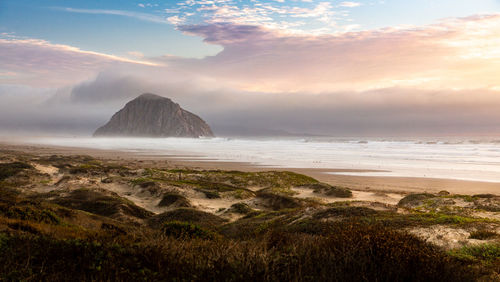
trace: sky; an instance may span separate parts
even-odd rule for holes
[[[283,132],[344,136],[357,135],[500,135],[500,0],[367,0],[363,1],[261,0],[108,1],[39,0],[0,0],[0,131],[59,132],[90,134],[129,100],[147,91],[168,97],[201,116],[221,135],[260,134]]]

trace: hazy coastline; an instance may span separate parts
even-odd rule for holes
[[[500,188],[500,183],[493,181],[479,181],[438,177],[391,176],[388,171],[363,168],[362,164],[356,165],[333,167],[317,167],[318,163],[312,162],[316,167],[277,166],[270,163],[260,163],[232,155],[225,155],[225,159],[200,152],[184,151],[173,148],[166,150],[155,150],[150,147],[145,149],[135,147],[131,144],[123,143],[120,147],[120,138],[116,139],[73,137],[60,137],[54,138],[42,137],[24,138],[10,137],[1,142],[2,147],[14,150],[48,154],[81,154],[107,158],[119,158],[137,160],[164,160],[179,166],[209,169],[241,170],[246,171],[284,170],[302,173],[313,177],[330,184],[347,186],[353,189],[364,191],[384,191],[402,193],[432,192],[436,193],[442,190],[446,190],[453,193],[468,194],[489,193],[498,195]],[[148,145],[147,141],[154,142],[162,142],[166,139],[131,138],[126,140],[133,140],[139,144]],[[78,143],[79,139],[96,142],[97,143]],[[196,140],[186,140],[192,142],[206,142],[211,140]],[[351,141],[354,146],[367,144]],[[346,139],[335,139],[347,144]],[[103,140],[107,140],[112,142],[98,143]],[[259,142],[273,142],[271,138],[266,141]],[[294,142],[301,139],[290,139]],[[227,138],[218,138],[225,140],[232,140]],[[182,146],[182,142],[176,143]],[[187,141],[178,139],[177,141]]]
[[[193,159],[199,161],[241,162],[261,166],[284,168],[333,169],[335,174],[374,177],[378,176],[446,179],[500,183],[500,142],[495,138],[424,138],[352,138],[302,137],[234,138],[230,137],[190,139],[176,138],[97,138],[75,137],[30,137],[22,139],[21,144],[33,144],[123,151],[143,155],[168,156],[181,155],[183,159]]]

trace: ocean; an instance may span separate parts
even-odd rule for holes
[[[223,161],[247,162],[255,165],[281,167],[362,170],[373,170],[367,171],[327,172],[348,175],[440,178],[494,182],[500,182],[500,138],[406,138],[273,138],[201,138],[197,139],[175,138],[92,138],[70,137],[36,137],[24,139],[24,143],[100,149],[110,149],[135,153],[143,155],[170,156],[201,161]]]

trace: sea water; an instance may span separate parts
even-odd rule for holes
[[[379,176],[420,177],[500,182],[500,139],[441,138],[437,139],[427,138],[390,139],[386,138],[240,138],[201,138],[197,139],[177,138],[87,138],[73,137],[41,138],[26,138],[25,143],[124,151],[145,155],[162,157],[166,156],[203,161],[217,161],[246,162],[256,165],[280,167],[358,170],[359,171],[326,172],[331,173],[350,175]]]

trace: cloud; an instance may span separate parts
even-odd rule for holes
[[[198,61],[178,61],[172,62],[176,67],[203,74],[218,80],[231,81],[233,87],[252,91],[291,92],[307,91],[312,92],[351,90],[357,91],[378,88],[405,87],[420,87],[428,89],[489,89],[498,85],[497,71],[500,67],[500,53],[497,47],[500,43],[500,15],[495,14],[457,19],[449,19],[436,24],[419,27],[392,28],[318,36],[312,35],[294,35],[253,25],[237,25],[225,23],[180,26],[179,29],[189,34],[201,36],[207,43],[221,45],[225,49],[217,55]]]
[[[0,82],[12,84],[23,83],[28,85],[53,86],[68,85],[94,76],[96,72],[113,65],[132,65],[157,66],[157,63],[150,62],[143,60],[130,59],[112,55],[89,51],[66,45],[58,44],[54,44],[44,40],[11,38],[4,39],[0,38],[0,58],[2,70],[8,75],[0,76]]]
[[[358,7],[362,5],[361,3],[357,2],[353,2],[345,1],[347,2],[343,2],[338,5],[341,7]]]
[[[215,81],[224,86],[245,91],[262,92],[307,92],[316,93],[336,91],[363,91],[374,89],[395,87],[433,89],[498,89],[497,71],[500,67],[500,53],[497,48],[500,44],[500,15],[495,14],[457,19],[449,19],[436,24],[418,27],[392,28],[327,35],[315,35],[293,34],[256,25],[224,23],[178,26],[179,30],[188,34],[203,37],[206,43],[223,46],[223,52],[201,59],[186,59],[174,57],[142,58],[132,59],[82,50],[71,46],[54,44],[42,40],[9,38],[0,40],[0,59],[2,63],[0,82],[47,86],[66,85],[87,79],[105,68],[120,72],[124,70],[134,73],[146,73],[150,76],[162,76],[181,73],[187,77]],[[154,71],[147,70],[147,66],[154,66]]]
[[[243,3],[226,0],[187,0],[179,2],[175,2],[163,9],[164,15],[159,15],[155,13],[149,13],[123,10],[103,9],[85,9],[65,7],[57,7],[53,9],[74,13],[122,16],[155,23],[170,24],[177,26],[182,25],[228,23],[238,25],[253,25],[289,33],[316,34],[326,34],[346,30],[347,25],[355,26],[349,23],[349,13],[342,8],[361,6],[359,2],[345,2],[335,5],[327,1],[289,1],[281,0],[273,2],[253,1]],[[158,7],[158,4],[149,4],[139,3],[137,7],[144,8]],[[318,28],[318,24],[323,26]]]
[[[19,83],[52,87],[27,97],[29,91],[13,87],[1,88],[0,123],[3,127],[75,128],[89,134],[129,100],[146,91],[170,97],[186,108],[204,117],[217,133],[236,134],[251,130],[282,130],[292,132],[341,135],[434,134],[486,134],[500,130],[500,87],[497,74],[500,67],[500,54],[497,47],[500,43],[500,15],[494,14],[455,19],[447,19],[432,25],[417,27],[404,27],[321,35],[294,34],[253,24],[215,23],[199,25],[184,25],[177,27],[185,33],[203,37],[206,43],[219,45],[225,48],[219,54],[201,59],[190,59],[168,56],[135,60],[85,51],[69,46],[52,44],[46,41],[23,39],[0,39],[0,59],[2,65],[0,81],[6,83]],[[71,87],[58,89],[54,87],[82,81]]]
[[[127,53],[127,54],[134,58],[140,59],[144,58],[144,54],[142,52],[136,51],[130,51],[128,52]]]
[[[179,29],[187,34],[202,36],[205,42],[213,44],[221,45],[227,48],[227,47],[236,45],[240,43],[252,43],[252,41],[260,40],[264,39],[268,34],[270,38],[275,36],[274,35],[262,28],[254,25],[237,25],[226,23],[216,23],[218,24],[182,26]]]
[[[87,132],[91,130],[93,117],[99,105],[83,109],[77,106],[67,103],[59,103],[54,100],[53,104],[46,101],[55,95],[67,95],[70,89],[35,88],[27,86],[8,85],[0,85],[0,126],[0,134],[24,133],[32,136],[37,134],[52,133],[62,133],[66,134]]]
[[[165,24],[169,22],[163,17],[152,14],[130,11],[118,10],[96,9],[83,9],[64,7],[65,8],[58,7],[54,9],[56,9],[68,12],[75,13],[91,14],[110,15],[122,16],[127,17],[134,18],[139,20],[151,22]],[[141,4],[139,4],[139,7],[142,7]]]
[[[167,20],[170,23],[174,25],[178,25],[183,23],[185,22],[185,18],[177,16],[170,16],[172,17],[168,17]]]
[[[180,24],[185,25],[194,25],[223,23],[227,24],[242,25],[253,25],[265,28],[272,29],[295,34],[320,34],[326,34],[344,30],[345,23],[349,18],[349,14],[343,8],[356,6],[357,2],[343,2],[342,5],[335,5],[328,1],[287,1],[283,0],[271,2],[261,1],[239,2],[220,0],[216,1],[194,0],[184,0],[186,1],[176,3],[176,9],[169,8],[168,11],[177,11],[185,20]],[[321,25],[320,29],[317,25]]]

